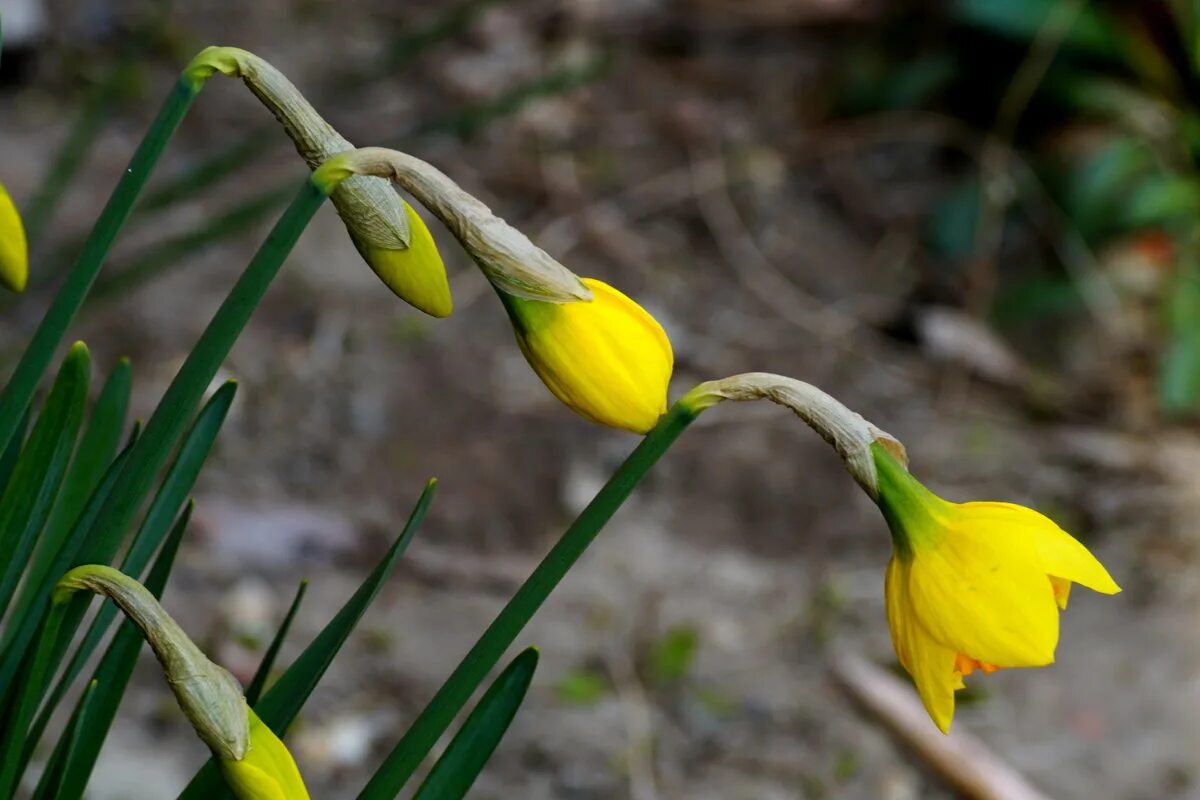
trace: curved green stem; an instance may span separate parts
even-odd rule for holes
[[[620,506],[624,503],[639,482],[700,412],[686,398],[673,406],[631,454],[545,557],[471,649],[391,752],[381,767],[359,795],[359,800],[391,800],[419,765],[483,680]]]
[[[8,445],[33,397],[45,371],[84,301],[104,262],[106,255],[130,213],[135,201],[170,139],[202,87],[203,83],[183,77],[178,80],[142,141],[89,236],[83,249],[0,396],[0,451]]]

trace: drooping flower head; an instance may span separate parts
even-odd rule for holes
[[[210,661],[167,613],[148,589],[122,572],[106,565],[90,564],[71,569],[58,581],[53,593],[54,604],[66,603],[76,591],[89,591],[109,597],[139,627],[163,669],[168,684],[188,721],[215,758],[227,783],[239,800],[309,800],[309,795],[292,756],[277,735],[250,709],[236,679],[225,669]]]
[[[913,678],[924,706],[939,729],[948,732],[954,713],[956,689],[963,688],[962,678],[977,669],[988,673],[1000,668],[1044,666],[1054,661],[1059,631],[1059,611],[1066,608],[1070,585],[1075,582],[1107,595],[1121,591],[1102,565],[1084,546],[1044,515],[1019,505],[995,502],[948,503],[924,487],[879,444],[871,445],[879,487],[877,501],[891,531],[894,548],[885,577],[885,604],[896,657]]]
[[[2,184],[0,184],[0,285],[14,292],[22,292],[26,286],[28,275],[28,262],[27,243],[23,224],[19,213],[12,199]]]
[[[588,278],[582,279],[594,298],[589,302],[554,303],[530,300],[499,292],[511,319],[519,347],[536,374],[559,400],[592,422],[646,434],[666,410],[667,391],[673,367],[673,354],[670,342],[660,324],[636,302],[602,281]]]

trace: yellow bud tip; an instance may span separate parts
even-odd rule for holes
[[[293,757],[280,739],[253,711],[248,709],[249,719],[249,745],[244,757],[238,760],[222,758],[219,763],[226,782],[240,800],[309,800],[309,795]]]
[[[24,226],[15,204],[4,186],[0,183],[0,284],[11,291],[19,293],[25,290],[28,279],[28,249]]]
[[[368,244],[351,232],[352,240],[366,262],[392,292],[417,309],[436,318],[446,318],[453,312],[453,302],[444,264],[429,228],[409,203],[403,202],[410,230],[410,241],[407,249],[386,248]]]
[[[596,279],[584,278],[583,282],[593,294],[593,301],[557,304],[523,299],[500,292],[511,319],[519,346],[535,373],[558,399],[583,417],[599,424],[644,434],[653,428],[667,408],[667,391],[673,367],[673,353],[669,339],[659,323],[637,303],[613,287]]]

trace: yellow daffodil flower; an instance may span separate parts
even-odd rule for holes
[[[20,215],[13,201],[4,186],[0,183],[0,285],[14,292],[22,292],[26,286],[28,275],[28,258],[26,236]]]
[[[995,502],[952,503],[937,497],[914,478],[878,443],[871,445],[878,481],[878,503],[891,531],[894,547],[885,582],[885,603],[896,657],[913,678],[924,706],[939,729],[948,732],[954,714],[956,689],[963,688],[962,678],[977,669],[987,673],[1001,668],[1042,666],[1053,662],[1059,633],[1059,609],[1065,609],[1072,581],[1107,595],[1121,591],[1102,565],[1084,546],[1044,515],[1019,505]]]
[[[667,390],[673,366],[671,343],[659,323],[638,304],[619,291],[598,280],[584,278],[583,283],[593,292],[592,302],[551,303],[524,299],[499,292],[511,318],[519,347],[538,376],[552,393],[574,411],[595,423],[646,434],[666,410]]]
[[[418,213],[406,202],[400,200],[406,213],[411,241],[406,249],[390,248],[372,244],[356,234],[353,226],[349,227],[352,240],[362,257],[386,285],[397,295],[416,308],[432,316],[440,318],[448,317],[453,311],[453,302],[444,264],[430,231]]]
[[[219,763],[226,782],[240,800],[308,800],[309,796],[296,764],[287,748],[276,735],[252,710],[248,710],[249,716],[249,730],[248,749],[240,760],[220,758]]]

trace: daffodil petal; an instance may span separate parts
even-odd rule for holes
[[[1061,610],[1066,610],[1068,604],[1071,585],[1071,581],[1050,574],[1049,578],[1056,603]]]
[[[915,614],[922,625],[940,644],[979,660],[1002,667],[1039,666],[1053,662],[1058,638],[1058,612],[1031,536],[1020,527],[971,514],[970,504],[965,504],[946,520],[950,530],[936,547],[930,547],[913,560],[908,577],[908,592]]]
[[[14,292],[22,292],[26,286],[28,275],[28,256],[25,232],[20,215],[12,199],[2,184],[0,184],[0,284]]]
[[[252,710],[248,710],[249,718],[249,747],[243,759],[235,761],[222,759],[220,763],[226,781],[240,800],[309,800],[309,795],[293,758],[281,740]]]
[[[908,593],[910,564],[893,555],[885,575],[885,605],[894,648],[898,659],[913,679],[924,707],[937,727],[944,733],[948,733],[953,718],[955,706],[954,691],[962,686],[961,676],[954,671],[956,652],[933,639],[921,626],[914,613]]]
[[[614,288],[598,280],[584,278],[583,282],[593,293],[593,301],[555,304],[504,296],[522,352],[538,376],[559,400],[592,422],[642,433],[648,432],[666,410],[667,389],[673,365],[671,344],[658,322],[638,304]]]

